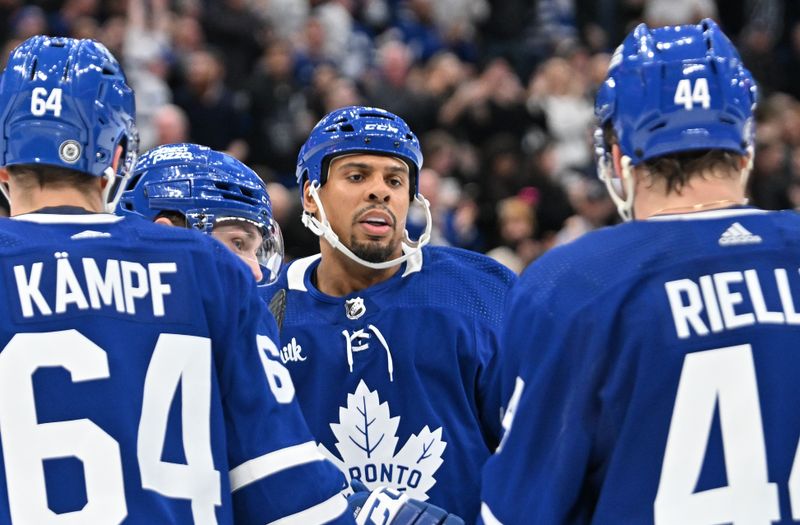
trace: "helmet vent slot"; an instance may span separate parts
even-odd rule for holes
[[[665,121],[661,121],[648,128],[648,132],[653,132],[659,129],[666,127],[666,123]]]
[[[72,62],[71,58],[67,60],[64,68],[64,72],[62,78],[65,82],[68,78],[71,70],[71,62]]]
[[[351,124],[347,123],[349,124],[344,124],[339,127],[340,131],[347,132],[354,132],[354,128]]]
[[[34,58],[31,65],[30,74],[29,80],[33,80],[35,78],[37,70],[38,63],[38,59]]]
[[[252,199],[252,193],[251,193],[240,186],[235,184],[231,184],[219,181],[215,181],[214,186],[218,189],[225,192],[225,199],[233,200],[245,203],[251,203]]]
[[[118,72],[113,68],[109,66],[104,66],[102,70],[102,74],[106,76],[115,76]]]
[[[379,113],[368,112],[364,112],[359,114],[360,117],[381,118],[381,119],[390,120],[395,120],[393,119],[388,117],[387,115]]]
[[[252,198],[254,197],[254,195],[252,191],[250,189],[242,187],[239,187],[239,189],[244,196]]]

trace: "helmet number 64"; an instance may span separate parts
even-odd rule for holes
[[[674,96],[674,103],[677,105],[682,105],[686,110],[690,110],[694,109],[694,104],[700,104],[704,110],[710,108],[710,96],[707,78],[701,77],[694,80],[694,86],[692,86],[692,79],[684,78],[678,82]]]
[[[45,115],[48,111],[52,111],[55,117],[60,117],[62,109],[62,88],[55,88],[48,93],[47,89],[43,87],[37,87],[32,90],[31,107],[31,113],[35,116],[40,117]]]

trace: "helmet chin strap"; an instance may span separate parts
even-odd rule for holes
[[[425,197],[420,194],[415,195],[415,200],[424,207],[426,218],[426,224],[424,232],[416,242],[410,240],[407,229],[405,230],[403,243],[405,244],[404,254],[392,260],[377,263],[367,261],[359,257],[341,242],[328,221],[320,198],[318,194],[319,185],[318,181],[312,181],[309,188],[310,195],[314,200],[319,210],[320,219],[315,218],[311,213],[304,211],[302,217],[303,224],[316,235],[325,239],[333,248],[338,250],[353,261],[366,267],[379,270],[393,267],[403,263],[421,250],[430,240],[432,225],[432,220],[429,203]]]
[[[5,197],[6,201],[10,204],[11,201],[7,183],[0,183],[0,193]]]
[[[610,159],[602,159],[599,163],[599,170],[600,178],[605,184],[608,192],[612,200],[615,204],[618,212],[622,219],[626,222],[633,220],[634,182],[630,157],[622,156],[621,160],[622,170],[620,176],[625,194],[623,198],[614,183],[613,171]]]
[[[104,206],[104,210],[108,213],[114,213],[118,202],[123,192],[127,177],[121,177],[116,193],[109,202],[109,196],[111,191],[114,186],[115,179],[117,175],[113,168],[110,166],[103,171],[103,178],[107,181],[105,186],[102,191],[102,197]]]

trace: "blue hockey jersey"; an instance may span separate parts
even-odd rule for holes
[[[511,399],[503,425],[507,430],[498,453],[488,460],[483,476],[484,524],[608,524],[706,525],[732,523],[791,523],[800,518],[800,380],[800,216],[792,212],[766,212],[750,208],[735,208],[641,220],[592,233],[546,255],[529,268],[511,293],[503,344],[515,358],[503,392]]]
[[[493,385],[495,358],[505,295],[516,277],[508,269],[481,255],[453,248],[426,247],[419,256],[409,260],[388,280],[342,298],[322,294],[311,281],[320,256],[294,261],[268,291],[286,290],[286,307],[281,333],[281,357],[291,373],[302,409],[320,448],[349,478],[358,478],[370,488],[383,485],[406,491],[410,496],[440,506],[474,524],[479,508],[480,469],[499,438],[499,395]]]
[[[344,481],[339,471],[320,455],[297,406],[288,373],[277,358],[276,331],[240,261],[213,239],[184,229],[161,227],[134,217],[123,219],[112,215],[34,213],[0,221],[0,466],[0,524],[265,524],[290,516],[294,523],[353,522],[340,491]]]

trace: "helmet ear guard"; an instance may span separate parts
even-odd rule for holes
[[[423,159],[418,139],[401,117],[380,108],[350,106],[333,111],[321,119],[314,128],[299,153],[296,174],[301,191],[301,201],[305,203],[304,182],[309,181],[309,195],[318,207],[319,219],[310,212],[304,209],[302,216],[303,225],[355,262],[372,269],[385,269],[399,265],[418,253],[430,240],[432,221],[429,202],[419,192],[419,176]],[[423,233],[417,241],[412,241],[406,229],[404,233],[403,248],[404,254],[398,258],[378,263],[369,262],[359,257],[343,244],[327,219],[318,191],[326,181],[330,162],[336,157],[349,154],[385,155],[400,159],[409,166],[412,203],[416,202],[423,207],[426,218],[426,226]]]
[[[736,49],[712,19],[707,19],[696,25],[674,26],[652,29],[642,23],[623,41],[612,57],[607,78],[598,91],[595,107],[599,128],[595,135],[595,151],[599,178],[605,182],[621,216],[626,220],[632,219],[633,195],[632,168],[650,159],[681,152],[718,149],[752,157],[754,134],[753,110],[756,104],[757,87],[750,73],[743,65]],[[619,175],[625,188],[624,198],[612,187],[613,167],[610,161],[610,149],[603,139],[602,128],[610,126],[616,136],[622,155],[622,171]],[[745,180],[750,169],[745,168],[741,176]]]

